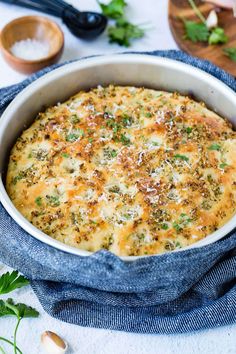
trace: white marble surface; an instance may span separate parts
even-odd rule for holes
[[[64,337],[69,343],[71,349],[69,353],[80,354],[188,354],[236,354],[236,325],[189,334],[175,335],[147,335],[133,334],[104,330],[85,328],[60,322],[48,316],[43,310],[31,288],[28,287],[17,291],[12,295],[17,301],[26,303],[37,308],[40,313],[39,319],[24,320],[19,330],[18,341],[20,346],[25,354],[44,354],[40,346],[40,334],[45,330],[52,330]],[[128,16],[137,23],[150,22],[152,27],[144,39],[137,41],[131,48],[135,50],[174,49],[176,45],[168,28],[167,15],[167,0],[128,0],[129,5]],[[99,53],[108,54],[124,50],[116,45],[108,45],[107,38],[105,34],[95,41],[91,42],[82,41],[72,36],[60,20],[54,19],[61,25],[65,35],[65,50],[61,61]],[[8,6],[0,3],[0,29],[8,22],[14,18],[35,12],[13,6]],[[0,87],[13,84],[26,77],[14,71],[0,58]],[[15,320],[11,318],[1,318],[0,323],[0,336],[11,337]],[[79,5],[81,9],[99,9],[96,0],[72,0],[73,5]],[[9,349],[5,350],[7,354],[13,352]],[[7,270],[6,266],[2,271]]]

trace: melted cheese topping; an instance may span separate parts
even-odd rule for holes
[[[180,248],[191,244],[205,237],[226,223],[235,214],[236,202],[236,134],[225,120],[207,109],[204,105],[177,94],[141,88],[108,86],[104,88],[100,86],[87,92],[81,92],[66,102],[50,108],[39,114],[35,122],[18,139],[11,153],[7,177],[7,190],[11,199],[19,211],[34,225],[50,236],[69,245],[90,251],[95,251],[104,248],[121,256],[155,254]]]

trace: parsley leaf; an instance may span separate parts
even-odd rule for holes
[[[208,147],[208,150],[216,151],[220,151],[221,147],[219,144],[215,143],[214,143]]]
[[[131,143],[130,138],[128,138],[125,134],[121,134],[120,141],[121,141],[123,145],[130,145]]]
[[[70,142],[74,142],[80,138],[84,136],[84,131],[81,129],[77,129],[75,133],[71,133],[66,136],[66,141]]]
[[[48,204],[52,207],[58,207],[60,204],[59,196],[54,196],[46,195],[46,200],[47,198]]]
[[[220,169],[223,169],[229,165],[226,163],[222,163],[219,165]]]
[[[37,206],[41,206],[42,204],[42,197],[39,196],[35,198],[35,202]]]
[[[186,32],[185,37],[195,43],[199,41],[202,42],[207,42],[210,34],[208,29],[206,25],[203,23],[198,23],[194,21],[189,21],[185,20],[184,22],[185,30]]]
[[[109,42],[112,43],[116,43],[120,45],[121,46],[129,47],[131,44],[131,40],[143,37],[145,33],[144,29],[140,27],[129,22],[123,18],[119,18],[116,22],[115,26],[110,26],[108,29]]]
[[[38,317],[39,314],[38,311],[31,307],[21,303],[15,304],[12,299],[7,299],[6,301],[2,300],[0,300],[0,317],[8,315],[13,315],[17,317],[19,319],[25,318]]]
[[[168,224],[164,223],[161,225],[161,229],[166,230],[168,230],[169,226],[168,228]]]
[[[174,155],[174,158],[183,160],[184,161],[189,161],[189,158],[187,156],[179,154],[175,154],[177,155]]]
[[[212,30],[208,40],[209,44],[216,44],[223,43],[227,43],[228,39],[228,38],[225,33],[223,28],[219,27],[217,27]]]
[[[113,0],[108,4],[107,5],[99,2],[99,4],[101,8],[104,15],[110,18],[115,19],[122,17],[124,14],[124,9],[127,5],[127,3],[123,0]]]
[[[233,47],[229,48],[224,48],[223,50],[224,54],[230,58],[231,60],[236,62],[236,46],[235,48]]]
[[[18,288],[24,287],[25,286],[29,284],[29,282],[24,276],[20,275],[19,275],[18,271],[14,271],[11,273],[7,272],[0,277],[0,294],[5,294],[10,292]]]

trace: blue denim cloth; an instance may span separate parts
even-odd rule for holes
[[[0,260],[24,273],[31,280],[31,284],[43,307],[48,313],[58,319],[83,326],[87,326],[143,333],[179,333],[220,326],[236,322],[236,230],[222,240],[210,245],[177,253],[168,253],[157,257],[153,256],[126,263],[107,251],[103,250],[86,257],[75,256],[52,248],[35,239],[20,228],[0,205]],[[191,64],[204,70],[221,80],[236,91],[236,80],[229,75],[209,62],[197,59],[178,51],[156,51],[148,54],[167,57]],[[53,66],[35,74],[28,79],[19,84],[0,90],[0,111],[4,110],[8,103],[25,87],[31,82],[57,66]]]

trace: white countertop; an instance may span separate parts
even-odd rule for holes
[[[29,319],[22,321],[18,335],[18,342],[24,354],[41,354],[45,353],[40,349],[40,336],[43,331],[48,330],[54,331],[64,337],[68,342],[71,349],[68,354],[162,354],[236,354],[236,325],[229,326],[190,334],[174,335],[145,335],[86,328],[68,324],[53,319],[44,312],[31,288],[27,288],[16,291],[11,295],[17,302],[24,302],[38,309],[41,316],[37,319]],[[175,49],[176,45],[169,30],[167,19],[167,0],[127,0],[130,5],[127,12],[130,18],[136,23],[150,22],[152,28],[143,39],[137,41],[130,49],[135,50]],[[61,60],[62,61],[95,54],[106,54],[128,50],[116,45],[109,45],[105,33],[93,42],[86,42],[73,37],[60,20],[54,18],[61,26],[65,34],[65,50]],[[0,3],[0,29],[8,22],[14,18],[29,14],[34,14],[33,11]],[[21,81],[25,76],[13,71],[0,56],[0,87],[6,86]],[[11,318],[0,318],[0,336],[11,337],[15,320]],[[74,5],[78,4],[81,10],[85,9],[98,10],[96,0],[69,1]],[[12,353],[11,349],[6,349],[6,353]],[[4,267],[1,271],[6,271],[8,267]]]

